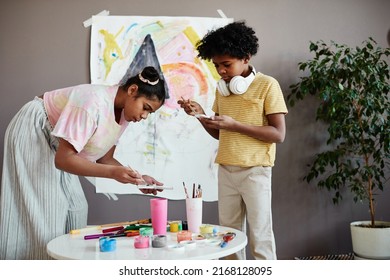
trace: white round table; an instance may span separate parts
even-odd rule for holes
[[[151,245],[149,248],[141,249],[134,248],[134,241],[135,237],[116,237],[116,249],[111,252],[100,252],[99,239],[84,240],[84,235],[88,235],[92,234],[101,233],[101,231],[91,231],[87,233],[73,234],[68,234],[60,236],[50,241],[47,246],[47,252],[52,258],[56,259],[95,260],[93,259],[102,260],[171,260],[176,259],[185,260],[197,260],[218,259],[241,250],[247,245],[247,235],[240,231],[231,228],[219,226],[214,226],[218,228],[219,236],[219,240],[214,240],[217,238],[212,238],[208,240],[196,241],[195,246],[185,246],[181,249],[175,248],[177,244],[176,233],[167,232],[167,246],[162,248],[153,248]],[[223,249],[219,245],[222,238],[222,233],[233,232],[237,235],[229,242]]]

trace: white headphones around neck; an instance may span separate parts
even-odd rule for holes
[[[240,95],[241,94],[245,93],[250,85],[253,81],[256,75],[256,71],[254,67],[250,65],[251,69],[251,73],[246,77],[241,76],[237,76],[233,77],[229,83],[227,83],[222,79],[219,80],[217,84],[217,88],[221,95],[224,96],[229,96],[231,93]]]

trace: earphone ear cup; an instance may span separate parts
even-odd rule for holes
[[[229,88],[232,93],[237,94],[242,94],[246,92],[250,84],[244,77],[240,76],[234,76],[229,83]]]
[[[228,87],[226,83],[223,79],[220,79],[217,83],[217,88],[221,95],[224,96],[229,96],[230,94],[229,88]]]

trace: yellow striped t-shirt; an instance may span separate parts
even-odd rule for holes
[[[281,113],[285,114],[288,112],[280,86],[276,79],[258,72],[255,78],[245,93],[241,95],[232,94],[228,96],[223,96],[217,91],[215,100],[212,108],[215,113],[221,115],[227,115],[240,122],[245,124],[261,126],[269,125],[266,116],[270,114]],[[228,131],[222,129],[219,133],[219,148],[215,162],[224,165],[231,165],[244,167],[259,166],[274,166],[276,150],[276,143],[270,143],[261,141],[252,137],[235,132]]]

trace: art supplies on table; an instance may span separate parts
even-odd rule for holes
[[[150,219],[145,219],[130,221],[119,222],[115,223],[105,224],[94,226],[90,226],[83,228],[70,230],[69,234],[78,234],[84,232],[99,230],[101,230],[104,228],[116,227],[132,225],[139,224],[146,224],[151,223],[151,219],[149,218]]]
[[[229,233],[224,234],[222,238],[223,241],[220,243],[220,247],[223,248],[227,246],[228,242],[229,242],[235,238],[236,237],[236,233],[231,232],[227,232]]]
[[[196,189],[196,185],[194,182],[192,190],[192,198],[201,198],[202,196],[202,189],[200,184],[199,183],[197,188]],[[187,188],[184,182],[183,183],[184,190],[185,192],[186,198],[190,198],[188,194]]]
[[[161,248],[165,247],[167,243],[167,239],[166,235],[154,235],[152,238],[152,247],[157,248]]]
[[[151,220],[154,234],[160,234],[165,235],[167,231],[167,226],[168,204],[168,199],[164,198],[154,198],[150,199],[150,206]]]
[[[116,240],[109,237],[101,237],[99,240],[99,247],[101,252],[111,252],[116,250]]]
[[[141,236],[137,236],[134,241],[134,247],[137,249],[149,248],[150,243],[150,239],[149,236],[143,236],[139,235]]]
[[[180,243],[182,241],[188,241],[192,240],[192,232],[190,231],[181,231],[177,233],[177,242]]]

